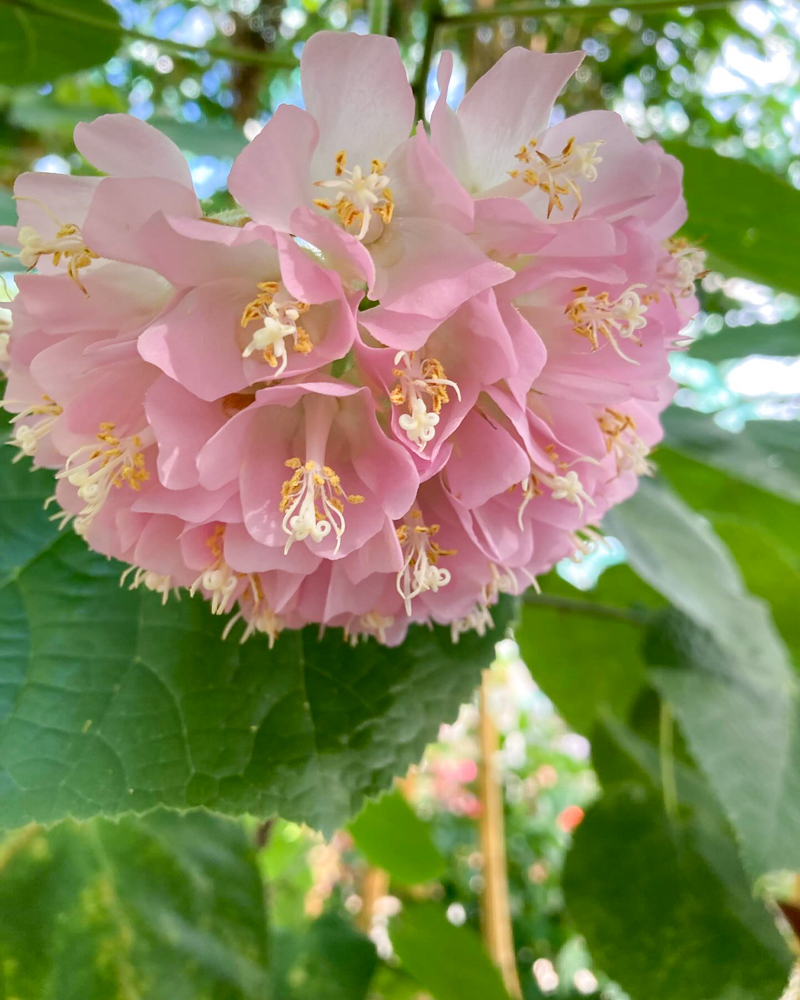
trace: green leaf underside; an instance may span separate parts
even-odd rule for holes
[[[0,826],[13,827],[29,822],[147,810],[161,804],[183,809],[202,805],[222,813],[277,814],[331,832],[420,757],[427,743],[469,697],[513,614],[513,602],[505,599],[495,610],[496,628],[482,639],[472,632],[453,645],[449,629],[414,627],[404,645],[390,651],[371,640],[352,649],[339,630],[328,630],[320,641],[317,628],[283,633],[272,651],[262,636],[239,645],[237,629],[227,641],[220,639],[224,620],[214,617],[202,598],[172,601],[164,608],[154,594],[119,588],[120,566],[91,553],[75,534],[58,535],[41,510],[41,499],[53,490],[52,473],[29,473],[22,462],[11,466],[7,447],[0,456],[6,462],[0,486],[0,684]]]
[[[426,991],[430,992],[436,1000],[509,1000],[500,975],[483,948],[480,938],[472,928],[466,926],[456,927],[449,922],[441,906],[427,903],[406,905],[401,915],[391,922],[390,935],[394,949],[404,966]]]
[[[407,885],[423,883],[439,877],[447,870],[447,861],[435,846],[429,824],[418,818],[399,790],[393,790],[378,801],[368,803],[356,819],[349,824],[349,830],[356,844],[366,856],[372,865],[385,869],[394,880]]]
[[[689,457],[705,463],[761,490],[770,492],[787,500],[800,504],[800,451],[797,447],[798,423],[793,421],[752,420],[741,433],[732,433],[717,426],[710,417],[687,409],[670,407],[663,416],[667,446]]]
[[[694,341],[688,352],[690,357],[715,362],[742,358],[752,355],[779,356],[792,356],[800,354],[800,317],[789,321],[773,324],[756,324],[746,327],[726,329],[718,334],[705,336]]]
[[[66,822],[48,831],[33,826],[17,832],[3,844],[3,876],[0,880],[0,956],[3,972],[3,996],[68,1000],[222,1000],[259,1000],[270,995],[267,972],[268,946],[263,890],[251,847],[240,824],[202,813],[181,816],[161,810],[144,820]]]
[[[800,213],[800,193],[785,181],[744,161],[723,157],[709,149],[693,147],[681,142],[667,142],[665,148],[680,159],[684,167],[683,185],[688,208],[688,221],[684,230],[709,252],[709,266],[726,274],[744,277],[800,295],[800,272],[795,264],[800,257],[800,234],[794,222]]]
[[[112,32],[84,24],[42,14],[32,9],[2,4],[0,8],[0,83],[16,85],[48,82],[70,73],[102,64],[115,54],[119,45],[119,37]],[[119,24],[114,10],[102,0],[73,0],[73,5],[79,12],[104,19],[112,25]],[[53,0],[52,6],[58,9],[58,4]]]
[[[645,679],[644,665],[640,654],[641,626],[631,622],[610,619],[602,622],[590,615],[540,606],[534,603],[523,606],[521,624],[517,636],[521,654],[537,683],[551,699],[570,726],[589,736],[598,711],[609,710],[623,718]],[[557,593],[583,601],[593,601],[620,608],[646,603],[649,607],[663,602],[640,581],[627,566],[614,566],[604,572],[596,589],[581,593],[552,574],[541,582],[545,595]]]
[[[779,995],[787,980],[789,953],[762,903],[752,897],[737,861],[733,844],[694,819],[669,824],[658,798],[641,785],[625,785],[613,789],[587,811],[567,858],[563,881],[568,910],[598,965],[633,997],[657,1000],[772,1000]]]
[[[607,528],[624,543],[631,564],[643,579],[671,601],[675,609],[661,616],[645,649],[651,678],[676,715],[691,751],[721,803],[740,841],[746,866],[755,875],[775,869],[800,869],[800,714],[796,677],[785,647],[763,602],[746,591],[739,571],[726,547],[708,525],[673,495],[651,483],[644,483],[639,493],[607,518]]]

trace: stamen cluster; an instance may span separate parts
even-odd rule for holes
[[[469,629],[486,630],[500,593],[519,593],[564,557],[580,560],[602,539],[596,530],[605,511],[634,492],[661,434],[659,415],[672,396],[668,356],[697,307],[693,285],[704,269],[702,252],[672,235],[686,219],[678,164],[654,144],[641,145],[614,113],[592,112],[549,126],[553,102],[583,56],[511,50],[466,94],[457,112],[446,103],[452,56],[443,52],[430,130],[414,120],[414,101],[395,42],[383,37],[320,33],[306,43],[301,64],[305,109],[283,106],[234,162],[228,186],[240,209],[209,218],[197,200],[183,154],[155,129],[125,115],[109,115],[75,129],[77,148],[105,177],[24,174],[15,184],[20,226],[1,237],[17,243],[20,262],[38,273],[19,276],[17,298],[0,315],[0,365],[8,376],[4,405],[13,415],[10,445],[55,473],[54,518],[78,531],[92,548],[127,563],[121,583],[169,598],[183,588],[203,594],[241,639],[316,623],[396,645],[412,622],[449,623],[454,639]]]

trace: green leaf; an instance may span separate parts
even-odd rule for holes
[[[248,143],[241,128],[231,120],[212,119],[201,123],[190,124],[177,121],[173,118],[163,117],[152,117],[149,123],[164,133],[183,150],[199,156],[207,155],[223,158],[234,159]]]
[[[747,162],[723,157],[709,149],[693,147],[679,141],[665,144],[668,151],[680,159],[684,167],[684,191],[688,207],[687,234],[700,242],[709,253],[709,265],[725,274],[745,277],[793,293],[800,294],[800,234],[793,222],[800,213],[800,193],[779,177],[762,171]]]
[[[52,0],[49,4],[41,0],[35,5],[7,2],[0,5],[0,83],[15,85],[35,84],[53,81],[61,76],[102,64],[115,54],[120,44],[120,35],[114,30],[118,25],[118,19],[114,10],[102,0],[74,0],[69,5],[73,13],[102,21],[109,25],[109,30],[89,24],[53,16],[45,12],[49,6],[57,12],[59,4]]]
[[[687,409],[672,406],[666,411],[662,418],[666,434],[666,446],[694,459],[704,462],[762,490],[765,490],[800,504],[800,451],[797,447],[798,422],[757,420],[749,422],[741,433],[733,433],[721,428],[709,417]]]
[[[443,908],[435,904],[411,904],[405,906],[401,914],[390,923],[390,937],[394,948],[403,965],[435,1000],[509,1000],[499,973],[492,963],[475,931],[468,926],[456,927],[448,921]]]
[[[565,862],[564,889],[569,914],[586,941],[596,963],[634,997],[661,1000],[766,1000],[778,996],[785,985],[790,963],[789,954],[765,906],[752,897],[730,842],[694,821],[669,823],[658,799],[640,785],[628,785],[607,794],[588,810]]]
[[[340,917],[335,914],[326,914],[311,923],[304,933],[280,932],[273,938],[273,990],[269,1000],[365,1000],[378,960],[375,947],[371,941],[356,931]]]
[[[385,869],[393,879],[402,884],[413,885],[436,879],[447,869],[447,860],[440,854],[433,841],[430,824],[419,819],[400,791],[396,788],[376,802],[370,802],[349,826],[349,830],[356,844],[366,856],[372,865]]]
[[[532,597],[523,607],[521,622],[515,634],[522,656],[535,680],[553,702],[560,714],[575,730],[589,735],[599,712],[607,710],[623,718],[645,681],[644,664],[640,654],[641,626],[620,616],[616,618],[603,611],[608,610],[663,604],[661,599],[642,584],[628,566],[614,566],[603,573],[597,586],[590,592],[578,591],[552,574],[544,579],[542,604]],[[566,599],[562,607],[552,607],[543,602],[556,595]]]
[[[267,971],[267,932],[262,889],[252,847],[239,824],[198,811],[184,816],[159,811],[143,820],[97,821],[79,825],[69,821],[46,832],[35,826],[18,831],[2,844],[3,877],[0,881],[1,952],[4,996],[91,1000],[146,996],[148,1000],[260,1000],[269,995]]]
[[[717,334],[704,336],[694,341],[688,352],[689,356],[715,363],[732,359],[738,359],[757,354],[768,356],[791,356],[800,354],[800,319],[796,319],[774,324],[757,324],[750,326],[724,330]]]
[[[753,524],[769,535],[773,544],[789,558],[800,559],[800,535],[796,530],[798,509],[795,504],[771,493],[750,485],[707,464],[662,447],[657,454],[657,463],[660,471],[686,502],[710,519],[723,517]]]
[[[761,527],[742,522],[732,518],[714,517],[713,522],[715,529],[733,554],[741,570],[749,591],[769,602],[772,616],[779,631],[794,657],[796,665],[800,667],[800,580],[800,562],[781,547]]]
[[[426,745],[471,693],[514,611],[510,599],[496,609],[497,628],[482,638],[472,633],[453,645],[448,628],[413,628],[403,646],[388,650],[371,640],[354,648],[343,641],[341,630],[328,630],[321,641],[315,628],[285,633],[272,650],[258,637],[243,644],[221,638],[222,624],[201,599],[172,602],[164,609],[152,594],[119,588],[120,566],[89,552],[77,535],[56,533],[41,508],[41,499],[53,491],[52,475],[10,463],[10,448],[2,448],[0,488],[0,628],[5,639],[0,652],[0,826],[13,827],[30,822],[147,810],[158,805],[184,808],[203,805],[222,813],[278,814],[332,832],[420,757]]]
[[[755,874],[782,868],[800,869],[800,734],[797,681],[789,663],[787,651],[763,602],[748,593],[731,555],[707,523],[683,505],[675,496],[651,483],[642,483],[639,492],[606,519],[608,529],[624,543],[631,565],[642,578],[669,599],[677,610],[663,616],[646,653],[651,666],[650,677],[679,720],[691,751],[724,808],[741,844],[746,866]]]

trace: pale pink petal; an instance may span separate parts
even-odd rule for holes
[[[433,330],[469,298],[512,277],[513,271],[487,257],[470,239],[453,228],[429,219],[395,219],[390,228],[390,239],[380,256],[374,252],[379,267],[378,288],[373,294],[380,299],[380,305],[361,314],[361,322],[380,343],[403,349],[415,349],[421,346]]]
[[[430,121],[432,143],[446,165],[460,182],[469,181],[469,157],[464,134],[456,113],[447,103],[448,92],[453,66],[453,54],[445,49],[440,55],[437,73],[437,81],[440,93],[433,110]]]
[[[464,97],[458,109],[458,119],[464,133],[470,161],[470,175],[465,183],[473,193],[488,190],[508,179],[508,171],[518,165],[513,156],[520,148],[539,135],[547,125],[554,102],[562,89],[584,58],[583,52],[545,54],[516,47],[506,52],[494,66],[474,84]]]
[[[162,132],[143,121],[127,114],[106,114],[89,123],[80,123],[75,127],[74,136],[75,145],[86,160],[103,173],[119,177],[160,177],[177,183],[193,191],[193,184],[188,163],[178,147]]]
[[[220,404],[204,402],[167,376],[161,376],[150,388],[145,398],[145,409],[148,421],[155,433],[159,451],[158,458],[159,479],[166,488],[177,490],[184,489],[199,484],[199,473],[197,469],[197,457],[203,446],[223,425],[227,417]]]
[[[100,256],[135,264],[150,265],[146,250],[140,243],[140,229],[157,212],[196,219],[203,215],[193,191],[173,181],[159,178],[108,178],[101,179],[82,230],[87,246]]]
[[[319,129],[312,115],[301,109],[287,105],[281,105],[259,134],[245,147],[235,160],[228,178],[228,189],[235,199],[255,221],[269,225],[280,231],[289,232],[292,213],[297,207],[307,204],[312,196],[309,171],[312,155],[319,136]]]
[[[470,232],[472,228],[474,201],[449,170],[432,146],[424,131],[420,129],[416,134],[403,142],[391,155],[386,166],[386,174],[390,180],[398,215],[423,216],[440,220],[463,232]]]
[[[301,76],[305,107],[319,124],[320,140],[314,158],[314,169],[321,174],[311,178],[316,181],[334,177],[335,156],[342,150],[347,152],[349,167],[358,164],[367,171],[372,159],[386,160],[397,145],[409,136],[414,124],[414,99],[396,40],[384,36],[322,31],[316,33],[306,42],[301,58]]]

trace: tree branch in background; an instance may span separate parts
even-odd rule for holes
[[[458,27],[491,23],[503,18],[517,18],[540,17],[551,15],[600,16],[606,15],[613,9],[629,9],[641,14],[674,11],[680,7],[695,10],[721,8],[729,6],[732,0],[697,0],[693,3],[684,5],[676,0],[643,0],[643,3],[630,4],[605,2],[591,3],[581,6],[566,4],[555,6],[544,4],[537,4],[511,7],[500,10],[493,9],[472,11],[465,14],[443,15],[438,18],[438,24]]]
[[[442,21],[442,12],[440,0],[429,0],[426,6],[427,22],[422,59],[419,64],[413,85],[413,89],[415,97],[416,117],[417,121],[424,119],[427,88],[427,83],[432,61],[436,32],[439,25]]]
[[[386,34],[389,26],[390,12],[390,0],[369,0],[368,4],[369,20],[369,32],[375,34]]]
[[[507,991],[513,999],[522,997],[517,970],[510,911],[505,842],[502,787],[497,773],[496,755],[499,748],[499,735],[489,712],[488,695],[491,684],[491,670],[484,670],[480,693],[479,735],[481,756],[479,775],[479,794],[481,805],[479,824],[484,881],[482,915],[483,936],[489,954],[500,971]]]
[[[210,43],[200,46],[159,38],[125,27],[113,21],[77,10],[71,6],[56,6],[43,0],[2,0],[6,5],[38,14],[82,25],[117,35],[121,39],[138,40],[157,45],[160,49],[181,58],[191,58],[197,55],[206,54],[213,57],[251,65],[275,68],[293,68],[299,63],[291,53],[272,52],[268,53],[225,45]]]

